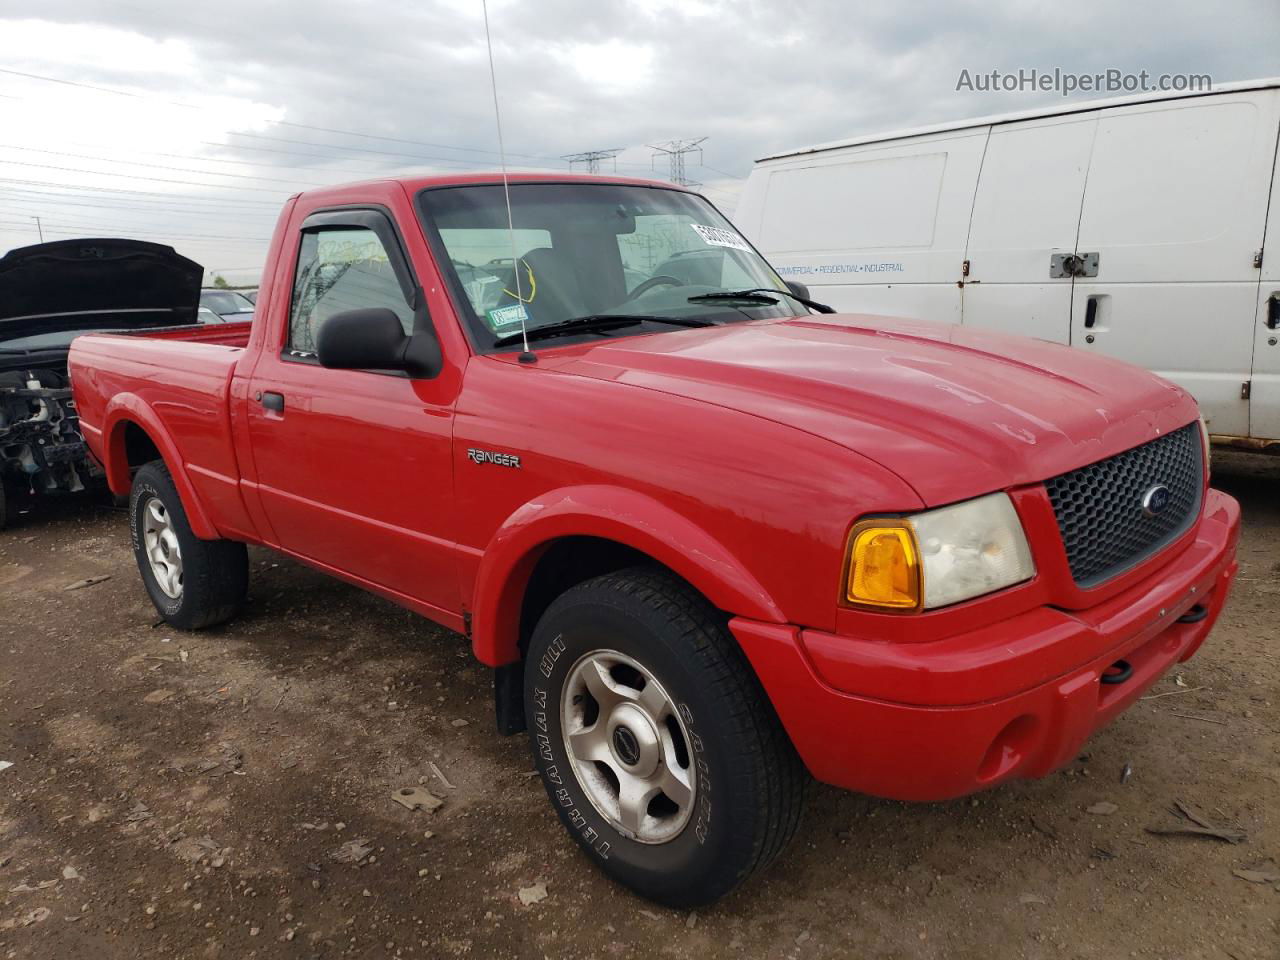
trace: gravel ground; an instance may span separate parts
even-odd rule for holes
[[[0,771],[0,958],[268,957],[584,957],[1217,958],[1280,959],[1280,881],[1256,882],[1280,870],[1280,460],[1225,453],[1215,461],[1215,483],[1243,500],[1242,574],[1223,619],[1198,656],[1159,682],[1148,698],[1092,740],[1078,760],[1058,774],[945,805],[903,805],[814,786],[798,841],[767,874],[713,908],[690,915],[657,908],[602,880],[564,834],[531,770],[527,742],[494,734],[489,674],[474,661],[463,638],[266,551],[253,551],[252,603],[237,622],[197,636],[158,625],[134,567],[123,513],[83,500],[38,505],[0,536],[0,760],[14,765]],[[1145,827],[1176,824],[1175,800],[1248,835],[1240,845],[1206,837],[1152,835]],[[444,800],[439,809],[410,811],[392,801],[393,791],[418,785]]]

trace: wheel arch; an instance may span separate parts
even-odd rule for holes
[[[169,432],[151,408],[134,394],[121,394],[113,398],[104,420],[103,435],[104,465],[108,484],[113,493],[122,496],[129,494],[135,469],[154,459],[162,460],[169,472],[181,498],[193,534],[202,539],[216,539],[220,536],[190,479],[177,446]]]
[[[521,507],[498,529],[485,550],[475,584],[472,629],[473,652],[481,662],[498,668],[521,660],[521,644],[542,609],[564,589],[593,576],[638,563],[653,562],[679,576],[726,614],[777,623],[786,622],[777,604],[739,559],[707,532],[685,516],[643,493],[605,486],[580,486],[551,492]],[[577,571],[559,579],[547,569],[571,552],[579,550]]]

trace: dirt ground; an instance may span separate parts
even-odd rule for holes
[[[0,957],[87,960],[145,957],[570,957],[1219,958],[1280,960],[1280,882],[1254,882],[1280,866],[1280,461],[1230,453],[1215,460],[1215,483],[1242,499],[1245,516],[1241,577],[1223,619],[1199,655],[1159,682],[1153,694],[1097,736],[1067,771],[950,804],[912,806],[814,786],[798,841],[765,875],[713,908],[690,915],[657,908],[602,879],[569,841],[533,776],[527,741],[494,733],[489,674],[471,658],[465,639],[266,551],[253,551],[252,604],[236,623],[196,636],[157,624],[129,550],[125,514],[85,500],[40,505],[0,535],[0,760],[14,764],[0,772]],[[1248,835],[1238,846],[1208,837],[1152,835],[1145,827],[1186,824],[1169,810],[1176,799]],[[392,801],[393,790],[419,784],[445,800],[439,810],[410,812]],[[339,863],[334,854],[368,847],[364,860]],[[524,904],[520,891],[540,885],[546,899]]]

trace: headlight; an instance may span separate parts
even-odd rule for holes
[[[1211,466],[1211,447],[1209,430],[1205,419],[1202,414],[1199,419],[1204,458],[1204,462],[1207,476]]]
[[[979,596],[1032,578],[1036,569],[1019,519],[1007,494],[999,493],[908,517],[868,520],[856,525],[851,535],[845,598],[850,604],[897,610],[932,609]]]

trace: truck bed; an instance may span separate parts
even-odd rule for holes
[[[125,334],[89,334],[72,342],[68,364],[79,408],[80,425],[92,453],[105,463],[107,445],[130,442],[122,431],[113,431],[113,423],[127,410],[135,420],[141,414],[159,421],[147,424],[152,437],[182,437],[182,443],[161,451],[167,459],[180,453],[180,463],[196,493],[208,508],[209,519],[220,534],[256,539],[254,528],[245,511],[239,489],[239,471],[231,433],[229,397],[230,381],[249,341],[249,322],[151,330]],[[116,493],[128,486],[128,478],[107,477]]]

